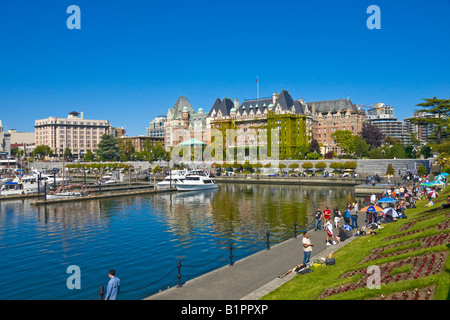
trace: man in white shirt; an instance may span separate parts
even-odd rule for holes
[[[302,243],[303,243],[304,255],[303,264],[305,267],[308,262],[309,262],[313,244],[310,241],[309,237],[308,232],[305,232],[303,236]]]

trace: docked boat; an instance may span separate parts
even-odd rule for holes
[[[112,175],[114,174],[107,174],[109,175],[102,176],[99,181],[99,183],[104,184],[112,184],[120,182]]]
[[[38,192],[38,184],[36,183],[30,183],[19,181],[10,181],[5,183],[5,184],[1,186],[0,193],[1,196],[16,195],[23,195],[27,194],[36,193]],[[41,191],[43,191],[45,187],[41,186]]]
[[[88,190],[86,185],[68,185],[70,186],[63,187],[61,186],[56,189],[54,193],[47,194],[46,198],[51,200],[54,199],[64,199],[78,197],[87,196],[88,194]]]
[[[175,187],[176,183],[182,183],[188,173],[188,171],[184,170],[172,170],[170,175],[164,178],[164,180],[156,184],[156,188],[160,190],[163,189],[167,189],[171,187]]]
[[[213,189],[219,188],[218,187],[213,178],[209,177],[208,175],[192,174],[188,174],[182,182],[176,183],[175,184],[176,189],[179,191],[193,191]]]

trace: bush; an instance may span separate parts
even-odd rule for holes
[[[336,154],[332,151],[328,151],[330,152],[325,153],[324,158],[327,159],[332,159],[335,155]]]
[[[310,162],[305,162],[302,164],[302,168],[305,169],[309,169],[313,168],[313,164]]]
[[[387,170],[386,174],[389,175],[394,175],[394,171],[395,172],[392,164],[388,164]]]
[[[348,169],[356,169],[357,164],[356,163],[355,161],[347,161],[343,164],[343,168]]]
[[[297,163],[293,163],[289,165],[289,168],[293,169],[298,168],[299,168],[299,164]]]
[[[313,153],[314,152],[310,153],[307,153],[307,158],[311,160],[315,160],[319,158],[320,156],[321,155],[317,153]]]
[[[316,169],[324,169],[328,166],[327,165],[325,162],[321,161],[320,161],[316,163],[315,166]]]
[[[343,164],[339,162],[331,162],[329,166],[331,168],[337,170],[342,170],[343,168]]]

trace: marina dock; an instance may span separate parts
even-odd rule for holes
[[[133,186],[114,188],[102,188],[101,192],[100,194],[100,190],[95,190],[94,193],[90,192],[90,194],[86,196],[76,197],[71,197],[59,199],[49,199],[45,200],[43,194],[41,199],[40,197],[38,200],[30,202],[33,205],[42,205],[63,203],[72,202],[76,202],[86,200],[94,200],[99,199],[114,198],[124,196],[129,196],[151,194],[159,193],[176,191],[176,188],[158,190],[148,185],[142,185],[140,186]]]

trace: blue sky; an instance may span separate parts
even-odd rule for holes
[[[172,107],[180,95],[185,95],[195,109],[202,107],[208,112],[217,97],[243,100],[256,97],[256,77],[259,77],[260,97],[267,97],[284,89],[289,91],[293,98],[315,101],[350,97],[355,104],[370,105],[381,102],[394,106],[396,116],[402,119],[411,116],[416,104],[429,97],[450,98],[450,22],[450,0],[417,1],[351,0],[284,1],[252,0],[203,1],[189,0],[148,1],[140,0],[115,1],[57,0],[23,1],[1,0],[0,5],[0,119],[10,129],[34,132],[34,120],[51,116],[66,117],[72,110],[83,111],[86,119],[108,119],[113,126],[126,127],[128,135],[142,135],[152,119]],[[81,30],[70,30],[66,27],[67,7],[73,4],[81,8]],[[370,30],[366,27],[367,7],[377,4],[381,10],[381,30]]]

